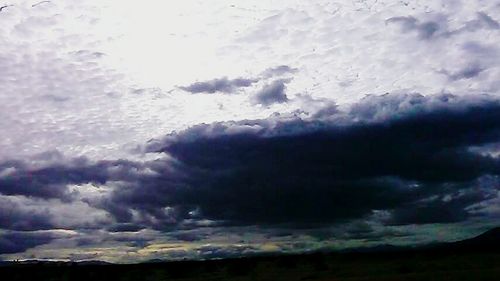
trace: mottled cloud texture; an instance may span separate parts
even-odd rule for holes
[[[222,0],[204,4],[189,0],[178,4],[149,0],[140,6],[103,1],[43,2],[20,1],[0,12],[0,128],[0,259],[26,258],[79,260],[94,259],[118,262],[136,262],[151,259],[185,259],[233,257],[262,253],[377,246],[382,244],[413,245],[467,238],[493,226],[500,220],[500,55],[500,6],[482,1],[346,1],[319,1],[303,4],[286,1],[231,3]]]

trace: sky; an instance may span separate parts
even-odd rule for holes
[[[412,246],[469,238],[500,224],[500,1],[428,0],[380,0],[294,1],[290,0],[136,1],[84,0],[22,1],[0,2],[0,42],[0,259],[97,260],[121,263],[133,263],[156,259],[174,260],[236,257],[267,253],[294,253],[387,245]]]

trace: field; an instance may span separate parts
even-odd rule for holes
[[[471,280],[500,280],[500,253],[491,252],[487,253],[399,252],[400,253],[316,254],[245,258],[221,260],[168,262],[122,265],[98,265],[74,263],[50,263],[36,262],[28,264],[14,264],[0,267],[0,275],[10,280],[91,280],[95,281],[106,280],[142,280],[146,281],[167,280],[279,280],[342,280],[358,281],[365,280]]]

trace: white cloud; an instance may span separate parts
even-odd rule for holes
[[[0,152],[3,158],[17,158],[56,149],[66,154],[113,158],[129,156],[122,149],[176,129],[203,122],[265,117],[274,112],[289,112],[303,108],[303,95],[332,100],[339,104],[352,103],[367,94],[382,94],[386,92],[407,91],[431,94],[442,92],[498,94],[500,87],[497,77],[500,72],[498,6],[482,1],[413,1],[405,3],[398,1],[314,1],[306,4],[287,1],[246,1],[242,3],[221,0],[208,2],[191,0],[177,3],[151,0],[140,2],[87,0],[64,2],[54,1],[31,8],[31,1],[20,1],[0,14],[0,45],[4,51],[0,58],[0,87],[1,126],[4,130]],[[254,106],[249,97],[256,94],[265,83],[244,89],[245,95],[233,96],[191,97],[174,87],[224,77],[239,77],[252,79],[267,69],[287,66],[294,70],[289,76],[294,78],[287,86],[288,103],[264,107]],[[414,19],[413,26],[404,28],[404,22],[390,18]],[[424,36],[425,26],[432,26],[436,30]]]

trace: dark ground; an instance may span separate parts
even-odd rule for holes
[[[346,253],[321,253],[297,255],[290,255],[204,261],[165,262],[125,265],[77,263],[53,263],[35,262],[31,264],[19,264],[13,263],[0,265],[0,275],[3,280],[90,280],[94,281],[107,280],[261,280],[375,280],[470,280],[479,281],[483,280],[500,281],[500,228],[472,239],[448,244],[442,244],[419,250],[399,249],[384,252]]]
[[[462,254],[441,255],[419,254],[403,255],[399,254],[383,255],[366,254],[356,255],[326,255],[320,254],[296,256],[289,256],[194,262],[182,262],[121,265],[34,264],[30,265],[17,265],[0,268],[0,274],[3,280],[156,280],[311,280],[452,280],[488,280],[495,281],[500,280],[500,253],[490,253]]]

